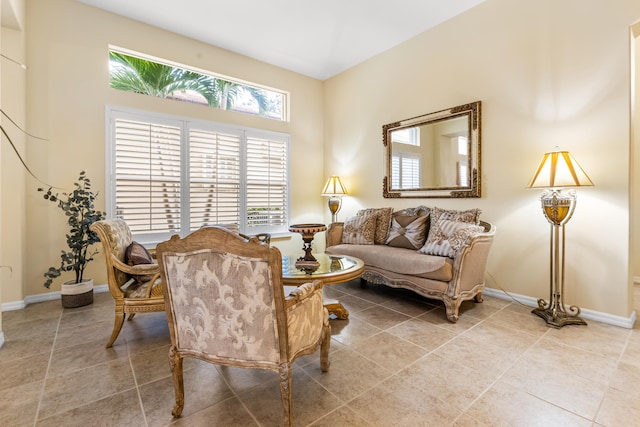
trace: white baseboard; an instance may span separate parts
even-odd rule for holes
[[[23,300],[5,303],[2,304],[1,308],[1,312],[17,310],[23,309],[30,304],[53,300],[61,299],[60,290],[55,292],[50,292],[28,296]],[[93,287],[95,293],[108,292],[108,286],[105,284],[99,285]]]
[[[0,347],[1,349],[5,341],[4,333],[1,330],[0,333]]]
[[[636,320],[636,312],[633,310],[628,318],[622,317],[587,309],[581,309],[580,316],[585,319],[592,320],[611,325],[625,328],[632,329]],[[529,296],[525,296],[491,288],[486,288],[483,294],[501,299],[513,301],[514,300],[530,307],[535,308],[538,306],[537,299]]]

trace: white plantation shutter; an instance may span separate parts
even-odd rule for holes
[[[420,161],[418,157],[408,156],[402,158],[402,188],[418,188],[420,185]]]
[[[238,224],[239,230],[247,234],[263,232],[276,233],[286,231],[289,210],[288,161],[288,135],[278,133],[238,128],[231,128],[211,122],[197,122],[150,113],[134,112],[108,108],[107,113],[110,124],[108,142],[109,175],[107,193],[107,215],[124,219],[130,227],[135,239],[143,243],[157,243],[176,233],[183,236],[203,226],[218,224]]]
[[[198,130],[191,130],[189,140],[189,158],[190,232],[202,226],[217,224],[240,224],[240,192],[241,176],[240,153],[240,136],[228,133],[220,133]]]
[[[286,231],[288,202],[288,160],[287,156],[288,150],[288,144],[286,139],[263,138],[256,136],[248,136],[246,146],[247,159],[246,186],[246,199],[247,233],[255,233],[270,230]]]
[[[400,153],[392,156],[392,189],[408,189],[420,187],[420,158],[416,155],[405,153]]]
[[[393,189],[397,189],[401,188],[400,185],[400,157],[396,155],[392,155],[391,165],[392,175],[391,180],[392,178],[392,184],[391,188]]]
[[[178,127],[146,122],[118,119],[115,123],[115,214],[126,221],[133,233],[166,233],[177,232],[180,227],[180,131]]]

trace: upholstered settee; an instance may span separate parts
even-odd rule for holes
[[[458,321],[460,305],[463,301],[473,299],[477,302],[482,302],[481,292],[486,288],[484,278],[487,260],[495,232],[495,226],[479,219],[480,210],[474,209],[463,211],[447,210],[421,206],[394,212],[392,208],[368,209],[362,210],[347,220],[330,224],[326,233],[326,254],[354,256],[364,261],[365,269],[362,279],[366,282],[411,290],[422,296],[443,301],[448,319],[452,322]]]

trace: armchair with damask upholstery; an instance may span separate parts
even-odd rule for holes
[[[97,233],[102,243],[106,262],[108,287],[110,293],[115,301],[115,321],[112,333],[106,347],[112,347],[120,332],[124,323],[125,314],[129,313],[128,320],[132,320],[136,313],[143,313],[164,311],[164,298],[162,294],[162,288],[159,283],[160,272],[158,264],[154,262],[134,265],[129,265],[125,259],[125,253],[134,241],[130,229],[125,221],[121,219],[109,219],[94,222],[89,229]]]
[[[307,282],[285,297],[282,279],[282,259],[280,251],[261,242],[255,237],[248,239],[221,227],[210,227],[197,230],[185,238],[174,236],[168,241],[158,245],[156,251],[158,262],[161,268],[162,284],[171,338],[169,357],[174,383],[176,403],[171,413],[176,417],[180,416],[184,407],[183,358],[190,357],[225,366],[266,369],[279,373],[285,425],[292,425],[292,362],[300,356],[316,352],[320,346],[320,366],[325,373],[329,368],[330,327],[327,312],[322,299],[322,281]]]

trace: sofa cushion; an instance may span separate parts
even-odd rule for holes
[[[389,231],[393,212],[393,208],[370,208],[368,209],[363,209],[357,212],[355,216],[360,216],[369,215],[373,214],[376,218],[376,226],[374,240],[374,244],[385,244]]]
[[[363,261],[367,267],[373,266],[382,269],[396,273],[415,276],[434,280],[445,281],[451,280],[453,276],[453,264],[451,259],[444,257],[427,255],[419,253],[417,251],[383,245],[353,245],[341,244],[326,248],[325,253],[333,255],[344,255],[357,257]]]
[[[388,236],[386,242],[387,245],[394,247],[412,249],[418,249],[422,247],[426,239],[428,215],[416,216],[411,216],[400,214],[394,214]]]
[[[375,228],[376,224],[376,219],[375,215],[364,215],[347,218],[344,224],[342,236],[342,243],[349,244],[356,244],[373,245],[374,243]]]
[[[480,233],[485,230],[481,226],[466,222],[459,221],[445,220],[440,219],[436,224],[432,225],[427,241],[423,247],[419,250],[420,253],[438,256],[444,256],[452,258],[459,251],[470,236]]]

